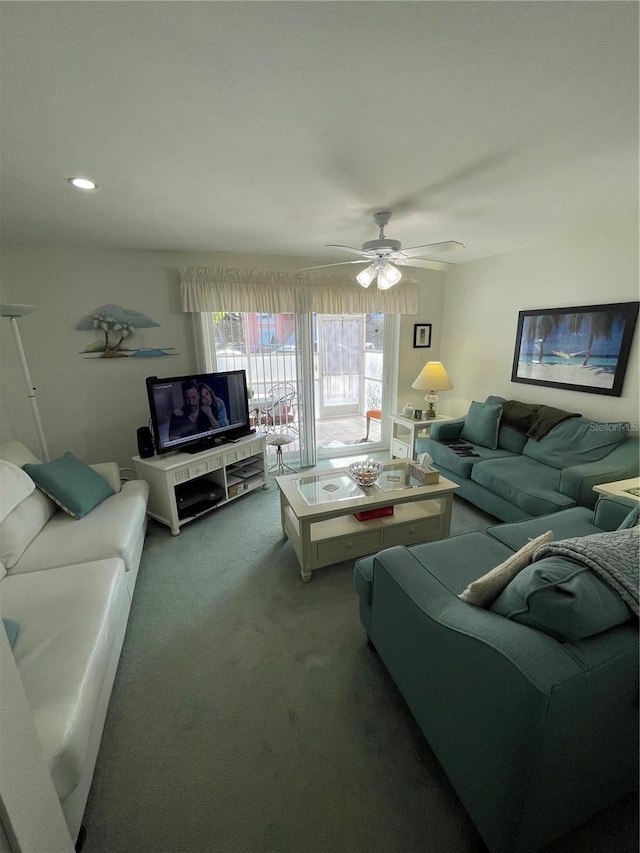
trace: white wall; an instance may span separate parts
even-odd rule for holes
[[[447,275],[442,356],[455,388],[441,394],[440,409],[457,416],[465,413],[471,400],[484,400],[488,394],[498,394],[506,398],[545,404],[580,413],[596,420],[622,420],[637,424],[639,420],[638,363],[640,328],[636,329],[621,398],[510,382],[519,310],[576,306],[638,300],[638,214],[615,218],[610,215],[597,222],[583,222],[543,246],[534,246],[458,267]]]
[[[36,312],[18,321],[52,458],[69,449],[87,461],[115,460],[124,468],[136,452],[136,429],[149,420],[144,381],[146,375],[179,375],[196,369],[191,316],[180,311],[178,271],[181,266],[221,266],[292,271],[299,267],[302,259],[212,254],[12,248],[3,251],[2,302],[36,304]],[[484,399],[489,393],[566,408],[600,420],[619,419],[638,423],[638,336],[636,332],[622,398],[511,383],[510,379],[518,311],[522,309],[638,300],[638,218],[608,216],[603,222],[575,229],[550,243],[459,266],[451,273],[411,270],[420,283],[419,315],[402,317],[398,358],[398,405],[424,406],[424,396],[410,387],[426,360],[443,360],[455,389],[440,394],[439,411],[453,415],[464,414],[471,399]],[[161,326],[140,331],[135,337],[138,346],[175,347],[176,356],[147,359],[85,359],[80,353],[93,336],[75,329],[79,318],[108,302],[144,311]],[[8,322],[0,321],[0,440],[18,437],[38,454],[39,448]],[[413,327],[415,322],[432,323],[432,348],[413,350]]]
[[[122,467],[130,463],[130,457],[137,452],[135,430],[149,420],[144,380],[147,375],[166,371],[176,375],[189,370],[194,358],[190,332],[191,318],[180,311],[176,274],[161,254],[127,252],[14,249],[3,253],[3,302],[34,303],[36,312],[19,320],[20,330],[52,459],[68,449],[87,461],[117,460]],[[179,355],[160,359],[89,359],[80,354],[84,347],[100,336],[74,329],[80,318],[107,303],[143,311],[162,326],[143,330],[134,337],[140,346],[172,346]],[[7,321],[2,321],[2,402],[0,438],[19,437],[39,456],[39,449],[13,343],[9,340]]]
[[[52,459],[69,449],[87,462],[115,460],[124,468],[137,452],[136,428],[147,423],[149,415],[144,382],[147,375],[181,375],[197,369],[191,314],[182,313],[179,296],[179,269],[183,266],[218,266],[293,271],[300,267],[302,259],[214,254],[14,248],[2,252],[2,302],[35,304],[37,311],[18,322]],[[99,336],[75,330],[78,320],[106,303],[143,311],[161,327],[140,330],[133,338],[137,347],[174,347],[177,355],[163,358],[106,359],[82,357],[81,350]],[[419,316],[402,318],[398,385],[402,403],[428,352],[435,359],[441,335],[444,273],[412,270],[422,283]],[[0,322],[0,358],[3,364],[0,388],[0,440],[19,437],[39,456],[40,451],[8,322]],[[429,350],[412,349],[413,322],[434,323],[434,346]],[[415,404],[423,400],[416,391]]]
[[[419,310],[417,315],[402,315],[400,329],[397,405],[394,410],[399,413],[408,402],[414,408],[426,408],[424,391],[415,390],[410,387],[427,361],[441,361],[440,354],[443,338],[443,318],[446,295],[446,274],[442,272],[428,271],[428,278],[421,279],[419,290]],[[414,328],[415,323],[423,324],[430,323],[432,327],[431,347],[427,348],[413,348]],[[439,409],[446,399],[443,392]]]

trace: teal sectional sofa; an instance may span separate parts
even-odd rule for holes
[[[458,598],[467,585],[509,557],[532,537],[551,529],[556,539],[615,530],[633,506],[633,500],[600,499],[594,511],[580,506],[525,522],[498,525],[487,530],[409,547],[397,546],[357,561],[354,578],[363,626],[369,639],[400,691],[490,853],[532,853],[638,787],[638,619],[612,588],[590,571],[577,569],[568,558],[548,557],[524,569],[487,610]],[[514,594],[529,602],[526,583],[539,584],[546,572],[553,574],[536,608],[514,606]],[[615,534],[635,538],[635,530]],[[532,614],[545,628],[533,627]]]
[[[530,437],[500,421],[500,410],[507,400],[491,395],[483,404],[473,403],[466,417],[432,425],[429,438],[419,437],[416,442],[416,454],[427,453],[432,457],[434,466],[447,478],[460,485],[457,495],[503,521],[518,521],[579,506],[593,508],[596,500],[593,485],[637,476],[640,468],[639,442],[628,435],[628,425],[622,422],[600,423],[578,416],[562,420],[541,438]],[[448,442],[461,438],[471,445],[475,456],[459,456]]]

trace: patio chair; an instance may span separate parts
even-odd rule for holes
[[[276,383],[268,391],[269,402],[263,405],[260,414],[260,423],[268,428],[272,428],[285,426],[297,432],[297,428],[295,424],[297,408],[297,394],[295,386],[290,383]]]

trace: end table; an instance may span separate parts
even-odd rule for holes
[[[453,419],[444,415],[437,415],[432,419],[415,419],[398,414],[390,414],[390,419],[392,423],[392,432],[390,446],[390,454],[392,458],[405,458],[414,459],[416,439],[419,433],[428,434],[432,424]],[[398,427],[401,428],[398,434]]]

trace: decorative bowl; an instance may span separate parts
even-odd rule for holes
[[[370,459],[362,461],[354,462],[350,464],[348,470],[351,477],[361,486],[369,486],[374,484],[378,478],[383,468],[382,464]]]

